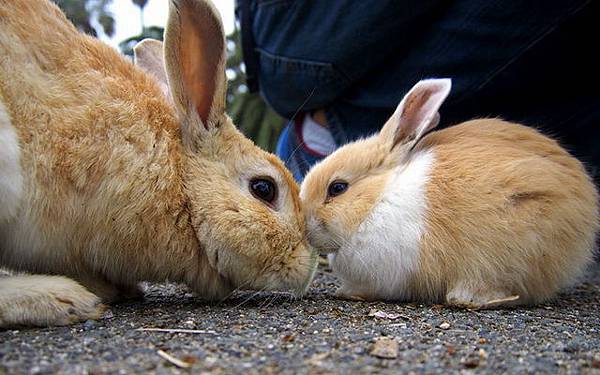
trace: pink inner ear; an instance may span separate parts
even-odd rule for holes
[[[427,79],[417,83],[402,100],[394,113],[386,123],[379,134],[386,143],[392,141],[392,148],[399,144],[405,144],[409,142],[416,142],[431,129],[437,126],[439,122],[439,117],[438,110],[450,92],[451,88],[451,79]]]
[[[217,75],[222,56],[224,46],[219,26],[206,17],[202,18],[190,11],[181,12],[181,32],[180,55],[182,67],[181,71],[185,89],[205,127],[209,127],[207,123],[215,94]]]
[[[427,109],[428,99],[435,94],[435,91],[430,89],[425,89],[425,90],[414,93],[408,96],[406,101],[403,106],[395,138],[396,142],[404,143],[412,140],[417,136],[419,126],[422,126],[430,111]]]
[[[428,104],[428,100],[434,95],[435,95],[435,91],[429,88],[418,92],[410,96],[405,104],[403,109],[402,118],[404,118],[412,124],[413,129],[416,129],[427,117],[432,111]]]

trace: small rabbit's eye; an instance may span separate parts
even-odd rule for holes
[[[273,203],[277,196],[277,188],[275,182],[269,178],[265,177],[259,177],[251,180],[249,184],[249,189],[254,197],[269,204]]]
[[[338,180],[331,183],[328,188],[328,197],[334,197],[340,195],[346,191],[348,187],[348,183],[344,181],[340,181]]]

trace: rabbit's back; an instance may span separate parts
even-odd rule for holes
[[[595,235],[598,230],[598,194],[583,165],[566,151],[555,141],[530,128],[493,119],[472,121],[432,133],[424,139],[420,147],[434,149],[435,165],[431,173],[426,192],[429,210],[427,235],[423,239],[421,269],[430,276],[422,279],[438,285],[421,285],[426,290],[444,290],[443,284],[453,285],[456,280],[486,280],[492,285],[507,285],[508,292],[521,295],[524,300],[531,302],[543,300],[560,288],[576,280],[577,276],[591,260]]]
[[[60,60],[66,62],[71,54],[77,47],[76,43],[79,38],[78,32],[54,3],[44,0],[11,0],[0,2],[0,22],[3,32],[0,38],[0,42],[4,53],[10,53],[14,56],[22,55],[24,58],[26,54],[32,57],[37,57],[40,63],[44,63],[50,66],[54,64],[60,64]]]
[[[86,72],[104,69],[102,63],[113,67],[124,64],[115,53],[111,53],[110,48],[89,37],[78,32],[55,4],[46,0],[16,0],[0,2],[0,27],[2,31],[0,38],[0,50],[3,57],[0,61],[2,83],[5,96],[10,96],[9,88],[15,89],[24,85],[23,90],[60,88],[55,86],[62,82],[68,87],[72,79],[79,78],[83,81]],[[47,82],[53,76],[60,76],[60,82]],[[78,84],[85,87],[94,82],[82,82]],[[57,96],[52,90],[47,96]]]
[[[100,107],[100,103],[113,104],[106,107],[121,112],[118,116],[142,120],[147,120],[141,115],[149,106],[155,108],[154,112],[161,116],[160,121],[147,121],[154,127],[175,134],[179,131],[173,112],[156,83],[112,48],[96,39],[78,32],[54,4],[46,0],[16,0],[0,2],[0,54],[0,94],[16,126],[26,122],[32,117],[49,116],[48,126],[68,128],[71,123],[76,123],[77,128],[88,124],[84,122],[92,119],[89,112]],[[17,121],[20,115],[26,121]],[[136,121],[125,121],[133,125]]]
[[[153,236],[146,231],[170,230],[180,218],[184,193],[181,179],[183,158],[178,125],[174,110],[164,97],[156,82],[108,46],[95,39],[79,33],[66,19],[56,6],[45,0],[0,1],[0,139],[0,143],[15,146],[0,152],[0,173],[3,180],[10,173],[23,179],[18,192],[0,188],[0,230],[0,262],[15,268],[37,269],[36,259],[44,259],[43,271],[64,272],[49,265],[48,259],[56,259],[56,264],[64,267],[63,251],[65,238],[69,238],[71,249],[89,248],[90,239],[94,239],[97,248],[145,248],[147,239]],[[191,233],[180,231],[183,237],[190,237]],[[33,238],[31,233],[39,233],[41,238]],[[6,202],[14,202],[9,211]],[[22,232],[20,228],[34,228]],[[12,169],[5,167],[9,161]]]
[[[180,155],[179,127],[172,107],[166,100],[157,83],[110,47],[94,38],[79,33],[54,4],[45,0],[18,0],[0,2],[0,100],[4,107],[5,117],[18,136],[22,168],[28,172],[36,171],[36,176],[44,186],[44,178],[64,180],[77,189],[92,190],[103,176],[135,175],[140,172],[135,170],[137,160],[140,167],[148,164],[148,157],[157,164],[167,163],[172,167],[179,163]]]

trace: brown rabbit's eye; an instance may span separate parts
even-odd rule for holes
[[[250,191],[254,197],[267,203],[271,204],[275,199],[277,195],[277,188],[275,183],[271,179],[262,177],[260,178],[255,178],[251,180],[249,185]]]
[[[328,190],[328,197],[334,197],[340,195],[346,191],[348,187],[348,183],[344,181],[334,181],[329,185]]]

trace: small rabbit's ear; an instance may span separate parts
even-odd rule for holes
[[[133,49],[134,53],[134,64],[153,76],[157,80],[162,91],[166,98],[172,103],[172,100],[168,85],[168,84],[164,61],[163,45],[161,41],[150,39],[144,39],[135,45]]]
[[[207,0],[170,0],[169,17],[165,32],[164,52],[168,83],[174,102],[180,116],[183,143],[189,145],[194,144],[205,132],[219,126],[218,118],[224,114],[226,89],[225,66],[226,57],[225,38],[220,16],[214,5]]]
[[[428,131],[436,127],[439,123],[440,117],[438,111],[440,107],[447,97],[451,89],[451,79],[429,79],[420,81],[416,84],[402,100],[394,113],[386,123],[380,133],[380,137],[386,142],[390,143],[392,149],[398,145],[409,145],[411,149]]]

